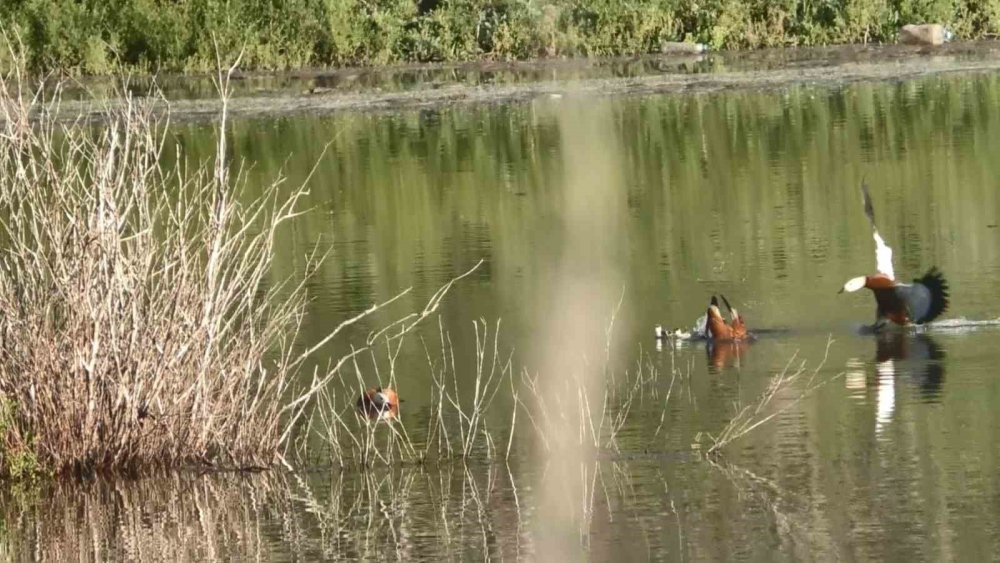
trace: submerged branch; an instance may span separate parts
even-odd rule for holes
[[[720,454],[721,449],[773,419],[788,409],[796,405],[817,389],[842,376],[843,371],[816,383],[815,379],[827,361],[830,348],[834,342],[831,336],[827,341],[823,358],[812,371],[804,386],[794,398],[783,403],[781,407],[765,415],[762,414],[776,396],[789,388],[807,373],[805,360],[801,361],[793,371],[789,372],[796,359],[794,354],[782,371],[772,378],[766,390],[761,393],[756,402],[741,408],[716,437],[709,434],[712,444],[707,451],[708,455]]]

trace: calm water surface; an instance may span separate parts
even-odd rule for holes
[[[307,252],[332,252],[312,279],[303,344],[319,341],[338,322],[411,286],[411,293],[328,349],[331,359],[389,320],[420,308],[440,286],[484,258],[485,265],[453,288],[441,309],[440,324],[453,341],[461,396],[474,387],[475,320],[500,321],[500,346],[516,366],[547,381],[568,376],[545,370],[562,351],[623,372],[640,364],[659,373],[633,403],[614,448],[570,468],[562,509],[572,526],[551,528],[562,549],[596,559],[797,559],[984,560],[1000,552],[1000,401],[998,327],[984,325],[878,337],[857,333],[875,314],[869,294],[837,295],[844,280],[874,271],[874,248],[857,189],[863,178],[870,182],[881,233],[894,248],[897,276],[916,277],[935,264],[945,272],[953,293],[946,320],[1000,318],[1000,157],[1000,76],[951,75],[906,82],[683,96],[547,99],[515,105],[239,121],[232,126],[233,154],[251,164],[252,183],[284,170],[293,185],[320,159],[307,202],[313,209],[283,232],[275,276],[302,276]],[[318,467],[292,475],[178,476],[4,492],[3,549],[14,558],[249,559],[529,558],[546,550],[552,469],[527,440],[515,446],[509,463],[449,463],[361,470]],[[719,291],[739,307],[753,328],[770,329],[742,350],[656,346],[653,325],[689,326]],[[430,417],[432,377],[424,344],[440,338],[437,317],[402,347],[395,369],[405,426],[419,438]],[[767,409],[783,412],[707,461],[701,453],[741,407],[754,404],[776,373],[802,360],[811,374],[779,392]],[[211,130],[200,124],[178,128],[180,143],[202,155],[212,151]],[[505,387],[488,422],[506,440],[511,400]],[[619,301],[609,352],[578,334],[604,330]],[[379,382],[372,369],[362,369],[366,384]],[[554,394],[553,404],[576,399]]]

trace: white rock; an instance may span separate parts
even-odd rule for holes
[[[909,24],[902,27],[899,34],[899,42],[903,44],[916,45],[927,45],[938,46],[953,39],[953,33],[940,24]]]

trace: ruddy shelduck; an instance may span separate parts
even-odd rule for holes
[[[925,275],[909,284],[895,280],[892,262],[892,250],[885,242],[876,228],[873,208],[867,184],[862,182],[862,190],[865,213],[871,223],[876,249],[877,273],[873,275],[855,277],[846,282],[840,292],[854,292],[864,288],[871,289],[877,302],[876,321],[872,328],[877,330],[883,327],[890,321],[899,325],[905,325],[910,323],[921,324],[932,321],[948,308],[948,284],[939,270],[932,266]]]
[[[727,323],[719,308],[717,296],[713,296],[709,307],[707,311],[707,331],[713,341],[733,341],[742,340],[748,338],[748,331],[743,317],[733,308],[725,297],[720,295],[730,314],[731,320]]]
[[[396,391],[391,388],[370,388],[363,392],[357,403],[357,408],[360,414],[372,420],[392,420],[398,417],[399,413],[399,399]]]

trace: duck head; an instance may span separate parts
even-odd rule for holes
[[[859,276],[851,279],[847,281],[838,293],[851,292],[855,292],[865,287],[866,283],[866,276]]]

